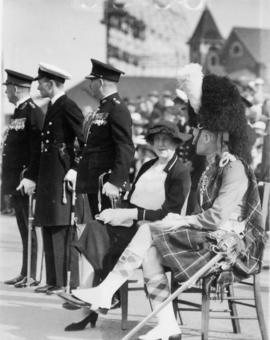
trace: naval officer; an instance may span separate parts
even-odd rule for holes
[[[75,102],[66,95],[64,89],[64,84],[67,79],[70,79],[70,75],[65,71],[56,66],[43,63],[40,63],[36,80],[38,80],[38,89],[42,97],[50,99],[41,136],[41,158],[37,192],[36,215],[36,223],[43,227],[43,236],[46,267],[46,285],[36,289],[36,292],[41,292],[49,294],[61,291],[67,282],[67,254],[69,247],[69,232],[71,208],[71,192],[66,190],[65,181],[75,176],[78,163],[78,159],[75,153],[75,140],[82,144],[82,125],[84,117],[80,109]],[[76,270],[72,270],[71,285],[75,288],[77,284],[78,274]],[[77,268],[77,264],[74,260],[74,268]]]
[[[43,119],[43,115],[42,111],[33,101],[30,96],[30,90],[33,78],[29,76],[13,70],[6,69],[7,79],[4,85],[6,85],[6,92],[9,102],[15,105],[15,110],[11,118],[5,134],[3,142],[2,165],[2,193],[5,195],[11,195],[13,206],[15,210],[15,214],[22,242],[22,267],[19,275],[12,279],[5,281],[6,284],[15,285],[16,288],[25,287],[27,282],[27,253],[28,231],[28,206],[29,202],[28,195],[34,193],[36,186],[39,166],[40,154],[40,136]],[[37,241],[34,229],[32,235],[31,266],[31,280],[30,285],[37,285],[36,276]]]

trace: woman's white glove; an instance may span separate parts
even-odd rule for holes
[[[68,189],[70,190],[74,190],[76,186],[77,175],[77,171],[73,169],[69,169],[64,178],[64,180],[67,184]]]
[[[36,183],[33,181],[29,179],[25,178],[23,178],[20,182],[19,186],[16,189],[18,192],[20,189],[23,194],[32,195],[35,191],[36,187]]]
[[[117,208],[115,209],[106,209],[101,212],[97,218],[96,216],[97,219],[102,221],[106,224],[107,223],[113,226],[124,226],[129,227],[133,224],[133,220],[137,220],[137,209],[125,209]]]

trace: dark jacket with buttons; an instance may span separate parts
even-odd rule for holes
[[[122,102],[117,92],[101,100],[100,105],[86,125],[86,133],[85,142],[78,169],[77,184],[77,191],[85,193],[98,193],[98,179],[101,174],[110,170],[109,182],[120,188],[128,183],[129,171],[134,155],[134,146],[132,140],[132,132],[131,127],[132,123],[130,113],[124,103]]]
[[[2,194],[17,194],[16,188],[19,184],[23,176],[36,182],[38,174],[40,155],[40,133],[42,128],[43,116],[42,110],[30,98],[22,103],[15,110],[5,134],[3,142],[2,167]]]
[[[37,190],[36,215],[36,224],[43,226],[61,226],[70,224],[71,200],[70,191],[64,190],[63,181],[65,175],[70,168],[76,168],[78,159],[75,156],[74,145],[76,137],[79,142],[83,143],[82,132],[83,115],[78,105],[65,95],[59,97],[52,106],[48,107],[41,136],[41,150],[40,167]],[[63,198],[66,193],[67,202],[65,204]]]
[[[138,221],[143,220],[154,221],[159,220],[163,218],[169,213],[175,213],[180,214],[183,208],[185,203],[190,190],[191,184],[190,171],[188,167],[180,160],[176,154],[171,159],[163,170],[168,174],[165,180],[165,200],[160,209],[155,210],[145,209],[142,207],[138,207]],[[130,200],[134,191],[136,188],[136,184],[140,177],[148,170],[152,167],[157,160],[157,157],[143,164],[138,173],[135,180],[129,193],[128,200]]]
[[[136,188],[136,184],[142,175],[150,169],[156,162],[157,158],[151,160],[143,164],[138,173],[129,193],[127,201],[122,202],[122,208],[138,208],[138,218],[134,223],[132,227],[112,226],[108,224],[104,225],[97,221],[89,221],[80,238],[74,245],[88,260],[96,270],[103,270],[102,274],[105,275],[107,271],[112,269],[112,267],[131,240],[136,232],[138,226],[137,222],[142,220],[155,221],[162,219],[169,213],[174,213],[179,214],[185,206],[186,201],[190,188],[191,181],[189,168],[185,166],[181,160],[175,154],[165,167],[164,170],[167,175],[165,181],[165,200],[160,209],[152,210],[136,206],[130,203],[132,195]]]

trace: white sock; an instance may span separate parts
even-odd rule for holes
[[[178,324],[175,317],[172,305],[172,303],[170,303],[161,310],[157,315],[158,322],[157,326],[156,326],[148,332],[146,334],[139,336],[139,339],[144,340],[155,340],[159,339],[166,340],[171,336],[174,335],[181,334],[181,329]]]

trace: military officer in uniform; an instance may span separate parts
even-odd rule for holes
[[[40,292],[50,294],[61,291],[66,284],[67,278],[67,254],[69,247],[69,232],[71,209],[71,191],[66,190],[65,182],[77,175],[76,171],[78,160],[74,150],[75,140],[77,139],[79,143],[83,143],[82,138],[82,125],[84,117],[80,109],[74,101],[67,97],[64,91],[64,84],[66,79],[70,79],[70,75],[66,71],[62,70],[55,66],[43,63],[40,63],[37,77],[38,83],[38,89],[42,97],[46,97],[50,98],[41,136],[41,158],[37,192],[36,215],[36,224],[43,226],[43,236],[46,267],[46,285],[36,289],[36,292]],[[77,274],[76,269],[71,277],[71,285],[76,288]],[[78,265],[74,263],[75,269]]]
[[[17,288],[25,287],[27,282],[27,258],[28,226],[28,206],[29,202],[28,195],[34,193],[38,174],[40,155],[40,136],[42,125],[43,115],[42,111],[33,101],[30,97],[30,89],[33,78],[27,75],[12,70],[6,69],[7,79],[4,85],[6,85],[6,93],[9,101],[16,106],[15,110],[6,131],[3,143],[2,166],[2,193],[11,195],[16,218],[22,241],[23,254],[20,275],[4,283],[13,285]],[[31,269],[31,285],[37,285],[36,276],[37,242],[35,230],[32,234]]]
[[[99,212],[98,199],[99,176],[104,173],[110,171],[108,180],[103,187],[103,195],[110,199],[104,200],[101,208],[110,207],[110,200],[114,200],[118,198],[123,187],[128,186],[129,171],[134,155],[134,146],[132,140],[132,135],[131,126],[132,124],[130,112],[119,96],[117,87],[120,77],[123,72],[109,65],[91,58],[92,64],[92,73],[87,77],[92,95],[100,102],[96,111],[87,118],[84,127],[84,132],[85,142],[78,168],[77,185],[77,191],[88,194],[89,201],[92,212],[94,216]]]

